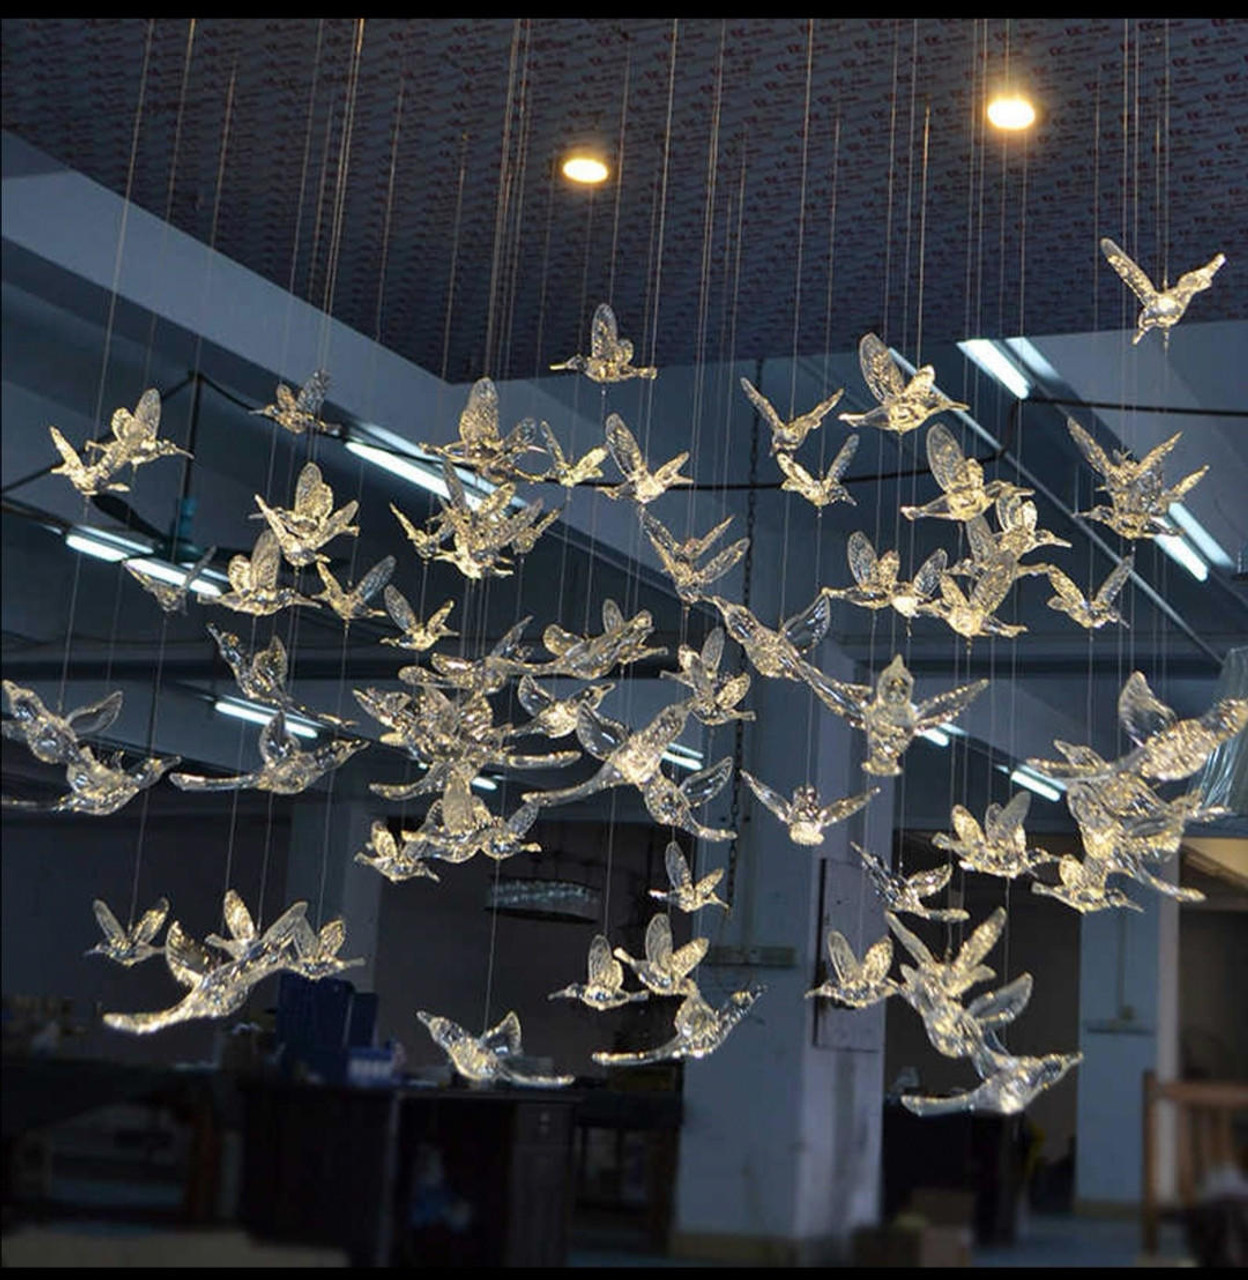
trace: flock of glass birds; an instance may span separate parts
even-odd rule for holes
[[[971,556],[951,566],[940,549],[903,580],[897,550],[878,551],[861,531],[847,539],[850,586],[821,589],[809,607],[771,627],[714,587],[746,554],[748,537],[714,551],[732,520],[680,541],[648,508],[670,489],[691,483],[683,451],[654,468],[618,413],[606,416],[604,443],[570,458],[547,423],[526,419],[504,434],[494,382],[482,377],[470,390],[455,443],[421,447],[439,461],[448,496],[421,526],[393,504],[391,511],[420,559],[450,561],[469,581],[508,575],[561,513],[516,497],[518,482],[595,483],[609,457],[620,479],[598,488],[611,500],[633,502],[643,531],[681,602],[709,605],[721,619],[698,648],[681,645],[671,679],[682,695],[639,728],[601,713],[611,673],[666,650],[648,647],[652,615],[602,603],[602,631],[581,636],[552,621],[541,634],[542,658],[523,640],[527,617],[475,658],[438,652],[455,605],[447,600],[424,621],[391,581],[396,557],[387,556],[350,584],[328,570],[327,543],[359,534],[355,500],[340,506],[314,461],[302,467],[289,509],[255,496],[262,529],[251,553],[229,560],[229,591],[202,603],[259,617],[290,608],[331,608],[343,622],[388,616],[398,632],[380,641],[419,656],[397,672],[402,690],[354,689],[360,708],[385,729],[379,741],[407,753],[424,771],[411,785],[371,784],[387,800],[434,797],[417,827],[396,832],[379,818],[355,860],[395,882],[422,877],[436,882],[444,865],[541,851],[527,836],[542,810],[616,787],[636,787],[653,820],[673,831],[641,958],[594,935],[585,978],[550,994],[601,1011],[655,998],[678,1000],[670,1039],[643,1052],[593,1054],[600,1065],[704,1057],[718,1048],[763,992],[753,983],[714,1008],[694,978],[709,941],[702,935],[675,949],[669,914],[729,907],[716,893],[722,869],[696,879],[675,831],[707,841],[731,841],[735,832],[703,825],[696,811],[730,781],[730,756],[676,783],[661,764],[691,717],[710,727],[755,717],[744,705],[752,675],[723,668],[728,636],[758,676],[804,682],[824,706],[866,734],[865,773],[892,777],[916,735],[953,721],[989,684],[984,679],[915,700],[913,677],[898,654],[866,685],[826,676],[808,657],[829,631],[832,601],[940,618],[965,639],[1023,633],[995,613],[1019,578],[1046,576],[1055,594],[1047,603],[1089,630],[1124,622],[1114,603],[1133,570],[1129,553],[1090,596],[1057,565],[1023,559],[1041,548],[1071,545],[1040,527],[1030,490],[985,476],[943,423],[928,425],[925,454],[941,494],[903,516],[961,522]],[[1199,718],[1180,720],[1135,671],[1120,693],[1118,715],[1134,749],[1108,762],[1087,746],[1056,741],[1061,759],[1028,761],[1040,774],[1060,780],[1083,841],[1083,858],[1029,847],[1025,827],[1030,793],[988,807],[982,823],[960,804],[933,843],[952,857],[946,866],[905,876],[856,843],[864,874],[884,904],[888,932],[858,957],[841,931],[827,933],[828,979],[807,994],[858,1010],[898,995],[916,1011],[938,1053],[969,1060],[981,1083],[952,1097],[903,1096],[911,1112],[1018,1112],[1080,1060],[1080,1053],[1013,1056],[998,1035],[1026,1007],[1033,985],[1029,973],[965,1002],[971,989],[997,976],[984,962],[1007,925],[999,907],[942,960],[901,920],[967,921],[967,911],[926,902],[947,887],[954,867],[1002,878],[1030,877],[1031,888],[1079,912],[1140,908],[1111,878],[1187,901],[1201,896],[1164,878],[1187,823],[1212,820],[1226,811],[1202,804],[1199,787],[1166,799],[1157,788],[1193,777],[1216,748],[1248,724],[1248,699],[1222,699]],[[232,889],[222,908],[229,936],[195,940],[174,920],[156,945],[170,908],[165,898],[125,928],[102,900],[93,905],[104,937],[91,951],[128,967],[161,954],[186,996],[166,1010],[104,1015],[110,1028],[142,1035],[188,1019],[227,1017],[242,1008],[254,984],[281,970],[315,980],[364,962],[339,958],[346,934],[341,919],[314,929],[298,901],[261,933]],[[227,777],[171,772],[181,790],[301,792],[370,744],[341,732],[351,723],[299,704],[288,689],[288,655],[280,636],[253,650],[224,627],[207,627],[244,697],[274,711],[259,733],[259,768]],[[34,691],[4,680],[4,736],[23,740],[38,759],[65,767],[66,793],[50,805],[6,796],[5,806],[91,815],[113,814],[181,761],[99,754],[86,742],[116,721],[123,693],[59,714]],[[1176,532],[1166,514],[1208,468],[1168,484],[1161,470],[1177,434],[1138,461],[1120,450],[1111,457],[1071,418],[1067,427],[1109,501],[1081,514],[1132,540]],[[154,388],[112,416],[112,439],[76,450],[55,426],[49,428],[63,474],[82,496],[127,491],[126,470],[187,452],[159,436],[161,398]],[[930,364],[906,378],[883,341],[869,333],[859,342],[860,367],[876,407],[838,416],[850,426],[906,435],[957,404],[938,389]],[[794,456],[841,400],[842,390],[789,420],[743,377],[786,489],[819,507],[853,500],[841,482],[860,440],[850,433],[825,474],[812,474]],[[423,1009],[416,1016],[466,1079],[552,1088],[572,1081],[533,1070],[514,1011],[480,1036]],[[517,750],[516,739],[573,740],[599,763],[591,777],[566,789],[527,792],[513,814],[494,813],[470,789],[486,766],[520,770],[572,765],[578,749]],[[797,846],[819,848],[827,828],[868,805],[879,788],[827,801],[807,782],[788,795],[743,770],[742,779]],[[1223,254],[1161,289],[1110,239],[1101,249],[1142,303],[1134,342],[1156,327],[1165,337],[1225,261]],[[590,352],[551,366],[606,384],[657,377],[657,368],[637,366],[607,303],[593,317]],[[254,411],[292,434],[340,432],[320,417],[329,377],[319,370],[297,391],[279,383],[274,403]],[[186,611],[189,587],[213,558],[213,548],[173,586],[131,563],[125,566],[166,612]],[[305,750],[290,731],[287,715],[313,719],[334,732],[333,740]],[[513,681],[526,724],[495,723],[491,698]],[[315,569],[323,590],[314,595],[282,582],[282,568]],[[495,487],[470,501],[456,467],[472,471]],[[541,682],[555,676],[583,682],[580,692],[562,697]],[[894,936],[912,961],[891,976]],[[1055,861],[1057,883],[1035,877],[1036,868]]]

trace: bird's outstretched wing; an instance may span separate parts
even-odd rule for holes
[[[1141,303],[1146,306],[1151,305],[1157,299],[1157,290],[1148,276],[1113,240],[1106,237],[1101,239],[1100,246],[1108,262],[1135,294]]]

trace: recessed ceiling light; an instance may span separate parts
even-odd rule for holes
[[[583,185],[598,185],[605,181],[610,175],[609,167],[600,155],[579,148],[567,154],[562,161],[561,168],[563,175],[571,181]]]
[[[1002,94],[993,98],[988,104],[987,115],[990,122],[996,127],[1004,130],[1015,131],[1028,128],[1035,122],[1036,116],[1035,108],[1027,98],[1017,94]]]

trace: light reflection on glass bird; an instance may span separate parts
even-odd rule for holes
[[[927,906],[922,900],[939,892],[948,885],[953,870],[949,864],[907,876],[892,873],[883,861],[858,844],[851,842],[852,846],[862,859],[864,867],[878,896],[892,912],[905,912],[927,919],[952,922],[969,919],[968,912],[960,908],[935,908]]]
[[[675,1014],[674,1023],[675,1037],[654,1049],[632,1052],[597,1051],[592,1056],[594,1061],[602,1065],[636,1065],[689,1058],[699,1060],[720,1048],[729,1034],[747,1014],[766,989],[760,984],[752,984],[749,988],[732,993],[718,1009],[712,1008],[696,988],[689,992]]]
[[[549,1088],[566,1086],[573,1082],[574,1076],[549,1076],[535,1070],[523,1059],[520,1021],[513,1011],[479,1037],[474,1037],[461,1026],[447,1018],[418,1010],[416,1015],[459,1074],[472,1083],[504,1082],[525,1087]]]
[[[169,910],[169,901],[162,896],[129,930],[123,928],[104,900],[95,899],[93,903],[94,913],[104,935],[103,939],[84,954],[89,955],[102,955],[128,968],[162,952],[164,948],[154,945],[154,939],[164,924]]]
[[[1164,343],[1168,346],[1169,331],[1182,319],[1193,296],[1211,286],[1214,276],[1226,261],[1225,254],[1217,253],[1206,265],[1184,273],[1172,287],[1164,282],[1159,291],[1149,277],[1113,240],[1107,237],[1101,239],[1100,246],[1108,262],[1135,294],[1143,306],[1138,318],[1133,344],[1137,344],[1151,328],[1161,328]]]
[[[856,795],[839,799],[826,805],[822,804],[816,787],[810,784],[801,784],[794,788],[792,798],[788,799],[743,769],[741,775],[757,799],[787,826],[790,840],[800,845],[815,846],[823,844],[825,829],[862,809],[879,791],[878,786]]]
[[[715,905],[728,909],[728,904],[716,895],[715,890],[725,874],[723,868],[715,868],[695,882],[692,875],[688,860],[677,842],[670,841],[665,852],[665,867],[670,887],[667,891],[650,889],[649,896],[687,913],[692,913],[708,906]]]
[[[967,404],[954,401],[936,387],[934,366],[924,365],[907,381],[886,345],[874,334],[868,333],[860,340],[859,353],[861,371],[869,389],[879,405],[864,413],[840,413],[839,419],[853,426],[868,426],[891,432],[900,436],[916,429],[934,414],[949,410],[970,408]]]
[[[597,934],[592,940],[588,955],[588,980],[584,983],[574,983],[548,995],[548,999],[575,999],[595,1010],[613,1009],[631,1003],[648,1001],[650,993],[647,989],[628,991],[623,988],[624,970],[620,962],[613,957],[610,943],[605,935]]]
[[[803,444],[810,432],[820,427],[825,417],[837,404],[843,396],[843,388],[838,390],[806,412],[787,421],[781,418],[769,400],[747,379],[742,376],[740,385],[771,432],[771,451],[773,455],[793,453]]]
[[[339,435],[340,425],[321,420],[320,414],[330,379],[327,370],[317,369],[307,379],[297,393],[280,381],[276,386],[275,403],[251,411],[254,415],[265,416],[292,434],[302,434],[308,431],[332,435]]]
[[[673,486],[693,484],[692,478],[680,475],[680,467],[690,458],[688,451],[680,452],[652,472],[635,438],[618,414],[612,413],[607,419],[605,427],[607,443],[611,455],[623,477],[623,483],[601,490],[605,495],[614,500],[629,498],[642,505],[652,502]]]
[[[852,1008],[867,1008],[899,992],[899,984],[887,976],[894,956],[892,940],[887,934],[867,949],[861,962],[856,957],[847,939],[838,931],[829,929],[826,941],[831,973],[824,982],[806,993],[806,997],[828,998]]]
[[[613,383],[635,378],[651,380],[657,377],[657,367],[633,366],[634,345],[630,340],[619,338],[617,318],[611,306],[605,302],[598,305],[593,316],[591,331],[591,353],[589,357],[577,354],[562,362],[549,366],[554,371],[574,371],[583,373],[597,383]]]

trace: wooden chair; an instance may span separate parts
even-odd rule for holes
[[[1196,1203],[1207,1175],[1217,1168],[1242,1166],[1234,1143],[1233,1118],[1239,1112],[1248,1112],[1248,1084],[1228,1081],[1179,1081],[1159,1082],[1152,1071],[1144,1073],[1142,1239],[1144,1252],[1157,1253],[1159,1220],[1165,1211],[1188,1212]],[[1163,1206],[1159,1190],[1160,1173],[1156,1135],[1157,1114],[1163,1102],[1173,1105],[1176,1116],[1175,1146],[1176,1200]]]

